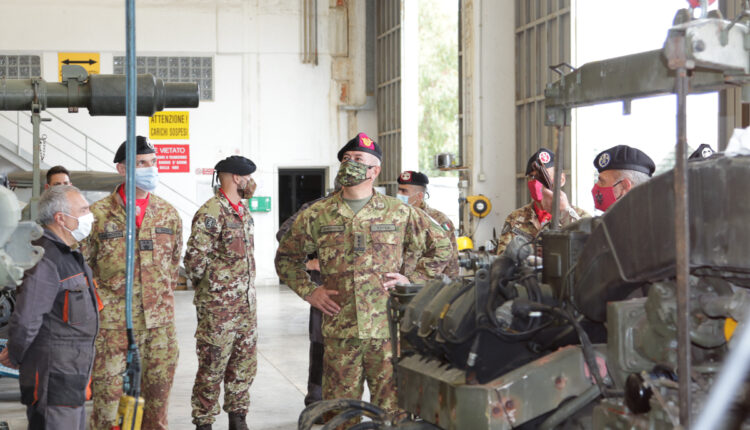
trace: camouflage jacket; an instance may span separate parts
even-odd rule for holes
[[[458,251],[455,236],[452,232],[453,225],[449,218],[441,212],[433,209],[423,202],[415,207],[426,214],[431,223],[431,227],[437,234],[443,236],[450,241],[452,248],[452,252],[447,260],[442,273],[451,278],[455,278],[459,276],[458,255]],[[421,256],[410,251],[405,251],[403,259],[403,263],[401,273],[412,273],[418,260]]]
[[[174,289],[178,281],[179,264],[182,245],[182,222],[177,212],[169,203],[152,193],[140,228],[136,229],[132,311],[134,329],[147,329],[165,326],[174,321]],[[90,209],[95,218],[91,233],[80,245],[99,287],[98,291],[104,306],[100,314],[100,327],[106,329],[125,329],[126,212],[122,199],[116,191],[109,196],[93,204]]]
[[[256,272],[254,257],[254,221],[244,200],[240,202],[243,213],[242,219],[220,191],[201,206],[193,218],[191,234],[188,240],[184,261],[185,269],[195,288],[194,303],[199,310],[208,310],[216,316],[222,315],[229,317],[247,309],[248,304],[255,305],[255,292],[254,283]]]
[[[338,295],[332,297],[342,308],[334,317],[324,317],[323,336],[334,338],[389,338],[386,304],[389,294],[382,286],[385,273],[399,271],[405,250],[422,256],[417,262],[414,272],[404,274],[413,282],[423,282],[441,273],[451,252],[449,240],[429,227],[433,224],[421,211],[404,204],[398,200],[376,192],[368,203],[355,215],[339,193],[330,198],[317,202],[300,214],[289,232],[282,239],[277,252],[276,267],[280,279],[302,297],[307,297],[316,287],[305,271],[305,259],[307,255],[317,251],[325,288],[338,291]]]
[[[422,203],[418,207],[426,212],[432,219],[436,221],[439,225],[446,233],[451,243],[452,251],[448,264],[444,270],[444,274],[451,278],[455,278],[459,275],[458,254],[458,250],[455,232],[455,227],[451,220],[443,213],[427,205],[423,200]]]
[[[550,223],[548,222],[543,225],[540,223],[532,205],[534,203],[530,203],[520,208],[515,210],[508,215],[506,219],[499,239],[496,251],[497,255],[502,254],[507,246],[515,236],[521,236],[531,242],[540,231]],[[561,217],[561,225],[565,226],[583,217],[589,216],[585,211],[574,206],[568,208],[573,210],[577,217],[573,216],[570,210]]]

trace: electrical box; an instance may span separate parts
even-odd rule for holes
[[[253,197],[249,199],[248,204],[249,208],[251,212],[271,212],[271,196],[259,196],[257,197]]]

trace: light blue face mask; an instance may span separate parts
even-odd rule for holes
[[[396,197],[405,204],[409,205],[409,196],[404,195],[400,194],[397,194]]]
[[[154,167],[144,167],[135,169],[135,183],[136,187],[144,191],[153,192],[156,188],[158,184],[159,180],[158,175],[158,171],[157,167],[153,166]]]

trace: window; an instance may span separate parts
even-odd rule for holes
[[[0,55],[0,78],[15,79],[27,79],[33,77],[41,77],[40,55]]]
[[[213,100],[213,57],[182,57],[160,56],[137,56],[136,61],[137,74],[150,74],[166,82],[195,82],[199,85],[200,100]],[[113,60],[113,74],[125,74],[125,56],[115,56]]]

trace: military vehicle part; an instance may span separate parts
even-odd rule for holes
[[[13,289],[21,283],[24,271],[34,266],[43,257],[43,251],[41,247],[31,245],[31,241],[40,238],[43,232],[41,227],[33,222],[19,222],[20,216],[20,207],[14,193],[5,187],[0,187],[0,288],[9,287]]]
[[[79,108],[87,108],[91,116],[125,116],[125,100],[126,80],[125,75],[89,75],[80,65],[63,65],[63,82],[48,82],[40,78],[24,79],[10,79],[0,78],[0,110],[20,110],[31,111],[34,104],[38,104],[41,110],[52,108],[67,108],[71,112],[77,112]],[[145,74],[137,76],[137,116],[150,116],[166,108],[196,108],[199,103],[198,85],[194,83],[166,83],[150,74]]]
[[[442,361],[416,355],[404,358],[399,364],[398,387],[413,387],[418,389],[399,389],[399,406],[444,429],[508,429],[515,428],[559,407],[564,401],[582,396],[593,386],[589,370],[580,347],[568,346],[538,360],[533,361],[485,384],[468,384],[465,371],[445,365]],[[596,350],[596,360],[604,364],[603,350]]]
[[[468,270],[476,271],[480,269],[489,269],[492,263],[497,257],[497,256],[486,251],[478,251],[469,250],[459,252],[459,266]]]
[[[650,280],[675,277],[675,234],[673,213],[675,200],[673,189],[674,179],[671,174],[663,174],[640,186],[634,188],[603,215],[592,229],[591,236],[582,249],[575,270],[575,289],[573,293],[577,308],[588,317],[598,321],[605,320],[606,303],[623,299]],[[688,168],[691,236],[690,247],[690,267],[693,275],[721,277],[740,286],[750,287],[750,268],[747,263],[747,257],[750,253],[750,229],[745,228],[747,221],[747,208],[744,200],[736,198],[739,188],[750,182],[750,158],[743,157],[729,158],[720,157],[699,163],[692,163]],[[643,205],[644,201],[659,203]]]
[[[41,192],[40,169],[40,123],[51,119],[41,117],[41,111],[51,108],[67,107],[69,112],[78,112],[79,107],[87,107],[90,115],[122,116],[126,114],[126,75],[88,75],[84,68],[77,65],[63,65],[62,70],[62,83],[50,83],[40,78],[24,79],[10,79],[0,78],[0,110],[31,110],[33,183],[30,205],[30,215],[32,220],[37,218],[38,200]],[[147,74],[138,76],[135,89],[137,100],[137,113],[134,109],[133,115],[149,116],[166,108],[197,107],[199,103],[199,95],[197,83],[166,83]]]

